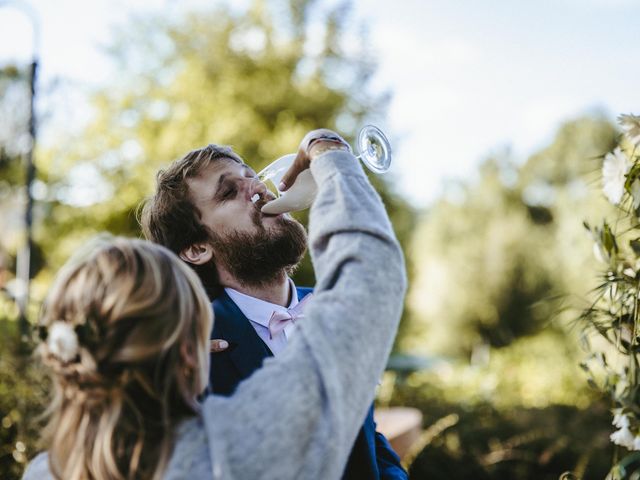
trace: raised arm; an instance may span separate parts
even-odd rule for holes
[[[331,150],[311,162],[311,170],[320,190],[310,213],[309,242],[317,279],[314,298],[305,311],[306,317],[284,353],[276,359],[267,360],[262,368],[240,386],[231,398],[210,397],[202,407],[211,450],[214,471],[224,478],[314,478],[331,479],[340,477],[353,442],[374,396],[376,383],[382,373],[391,348],[402,309],[406,280],[403,256],[380,198],[368,181],[358,162],[349,152]]]

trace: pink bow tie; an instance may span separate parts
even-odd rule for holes
[[[298,320],[304,318],[304,314],[303,311],[307,302],[314,294],[308,294],[297,304],[293,307],[287,310],[286,312],[274,311],[269,321],[269,331],[271,339],[280,333],[287,326],[288,322],[294,323]]]

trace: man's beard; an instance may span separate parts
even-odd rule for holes
[[[232,231],[219,234],[213,231],[209,232],[216,262],[223,267],[241,284],[245,286],[264,286],[278,279],[283,273],[292,274],[306,251],[307,237],[304,227],[298,222],[291,218],[280,217],[276,220],[276,224],[268,229],[260,222],[260,214],[257,210],[253,218],[253,222],[257,229],[256,233],[248,233]]]

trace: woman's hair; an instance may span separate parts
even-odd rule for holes
[[[89,254],[70,260],[58,274],[43,307],[40,324],[42,343],[39,349],[43,361],[52,371],[55,394],[48,411],[50,418],[44,437],[49,453],[50,468],[55,477],[62,479],[115,479],[160,478],[172,453],[174,429],[180,421],[198,413],[197,395],[203,391],[208,381],[208,339],[212,324],[211,306],[197,276],[168,249],[146,241],[111,237],[94,243]]]

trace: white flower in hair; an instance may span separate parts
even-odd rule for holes
[[[50,352],[64,362],[67,362],[75,358],[78,353],[79,345],[78,338],[73,326],[68,323],[60,321],[55,321],[49,328],[47,339],[47,345]]]
[[[615,205],[619,204],[622,198],[626,179],[626,175],[629,171],[631,167],[631,163],[623,151],[618,147],[611,153],[607,153],[605,157],[602,170],[603,180],[603,190],[609,201]]]

